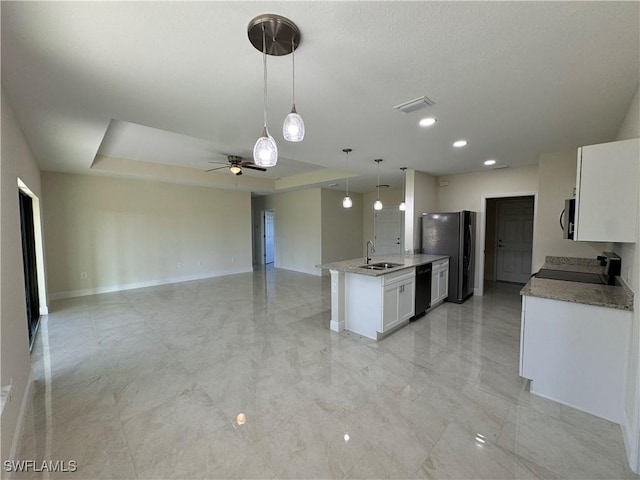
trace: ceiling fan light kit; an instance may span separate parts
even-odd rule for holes
[[[267,55],[281,56],[293,53],[300,43],[300,31],[293,21],[279,15],[271,14],[262,14],[251,20],[248,26],[248,36],[251,43],[255,48],[262,52],[263,58],[264,86],[264,104],[263,108],[264,118],[264,124],[262,136],[258,139],[254,147],[253,153],[254,163],[262,167],[271,167],[277,164],[277,146],[275,140],[269,134],[267,128]],[[291,113],[287,116],[283,125],[283,135],[286,140],[293,142],[300,142],[304,137],[305,130],[302,118],[297,112],[295,106],[295,69],[293,75],[293,105]]]

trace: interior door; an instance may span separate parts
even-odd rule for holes
[[[498,202],[498,212],[496,276],[496,280],[520,283],[526,283],[530,277],[531,273],[533,229],[533,216],[534,210],[533,197],[528,197],[521,199]]]
[[[389,208],[374,212],[375,218],[374,234],[375,244],[375,255],[402,253],[403,216],[404,213],[397,208]]]
[[[274,252],[275,248],[274,233],[274,211],[264,211],[264,248],[265,264],[269,264],[274,262]]]

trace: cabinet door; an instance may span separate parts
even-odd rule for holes
[[[415,314],[415,298],[414,294],[415,284],[414,280],[410,280],[402,283],[398,288],[398,323],[409,319]]]
[[[446,299],[448,296],[448,278],[449,274],[448,269],[448,264],[447,267],[440,271],[438,279],[439,288],[438,286],[439,295],[438,299]]]
[[[399,289],[398,283],[384,286],[383,305],[383,317],[382,332],[384,332],[393,326],[398,322],[398,305],[399,299],[398,295]]]
[[[435,268],[432,272],[431,293],[431,305],[432,305],[439,300],[440,293],[439,292],[439,274],[440,270]]]
[[[640,148],[640,139],[622,141],[582,147],[578,151],[578,158],[576,200],[576,222],[574,240],[584,241],[635,242],[635,227],[637,215],[638,179]]]

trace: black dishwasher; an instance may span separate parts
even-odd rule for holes
[[[421,317],[431,305],[431,295],[432,273],[432,263],[427,263],[429,264],[421,265],[416,267],[415,290],[415,304],[414,317],[410,320],[415,320]]]

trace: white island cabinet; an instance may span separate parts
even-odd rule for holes
[[[397,271],[378,276],[368,276],[355,273],[346,273],[345,287],[349,300],[346,304],[346,310],[345,329],[372,339],[377,339],[399,326],[405,324],[414,314],[415,306],[415,268]]]
[[[575,233],[574,241],[621,242],[635,242],[636,230],[638,187],[638,173],[640,166],[640,138],[587,146],[578,149],[576,192]]]

